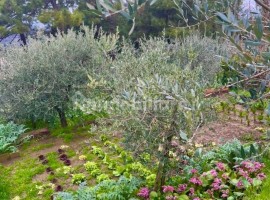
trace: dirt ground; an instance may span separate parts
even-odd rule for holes
[[[220,114],[219,118],[218,120],[205,125],[198,129],[194,138],[194,142],[201,144],[210,144],[213,142],[217,144],[222,144],[235,138],[236,138],[242,141],[250,141],[248,140],[259,141],[263,139],[264,133],[262,133],[259,129],[258,131],[258,127],[264,127],[263,123],[256,121],[250,120],[250,124],[248,125],[246,121],[243,118],[242,123],[240,118],[232,114],[228,115]],[[253,119],[252,115],[249,119]]]

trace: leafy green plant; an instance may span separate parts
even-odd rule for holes
[[[149,162],[151,158],[150,154],[149,153],[145,153],[145,152],[141,154],[140,157],[144,162]]]
[[[127,167],[125,166],[116,166],[116,168],[113,172],[113,175],[116,176],[120,176],[124,174],[124,173],[127,169]]]
[[[25,125],[16,125],[15,123],[11,122],[7,123],[9,124],[0,124],[0,153],[10,152],[14,152],[17,150],[16,145],[21,135],[27,130],[24,126]]]
[[[95,169],[91,171],[90,170],[90,174],[94,177],[96,177],[102,174],[101,170],[99,169]]]
[[[109,180],[109,178],[110,180],[109,175],[105,174],[101,174],[96,177],[98,183],[99,183],[105,180]]]
[[[88,161],[84,164],[84,166],[87,171],[92,171],[96,169],[98,169],[97,163],[96,162],[92,162]]]
[[[110,160],[108,153],[107,155],[106,153],[102,161],[104,164],[109,164],[111,162],[111,158]]]
[[[69,174],[73,173],[74,169],[70,166],[62,166],[64,167],[58,168],[57,167],[56,172],[61,173],[62,172],[64,174]]]
[[[98,157],[103,159],[105,157],[105,153],[102,149],[102,148],[96,146],[92,146],[93,153],[98,156]]]
[[[78,174],[72,174],[72,182],[73,184],[77,184],[77,185],[85,181],[86,177],[84,174],[80,173]]]
[[[116,161],[110,161],[108,164],[108,168],[112,170],[116,169],[117,163],[116,165]]]
[[[100,137],[100,139],[102,142],[106,142],[108,140],[108,136],[104,134],[103,133]]]
[[[109,146],[107,147],[112,148],[114,143],[112,143],[112,142],[108,140],[104,142],[104,144],[103,142],[104,146]]]
[[[95,186],[93,187],[88,187],[84,184],[86,183],[81,184],[79,188],[75,193],[75,194],[64,192],[57,193],[55,196],[57,200],[87,200],[91,199],[102,200],[110,200],[115,199],[124,200],[134,198],[136,198],[136,193],[139,188],[142,184],[143,182],[135,177],[129,178],[122,176],[117,181],[115,180],[106,180],[101,182]]]

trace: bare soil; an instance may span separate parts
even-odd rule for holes
[[[264,134],[260,131],[255,129],[259,127],[264,127],[263,123],[257,121],[253,122],[253,116],[250,116],[250,124],[248,125],[247,121],[238,117],[233,114],[228,114],[230,115],[224,114],[222,113],[217,121],[207,124],[199,128],[195,134],[194,140],[196,143],[203,144],[209,144],[214,143],[219,144],[223,144],[228,141],[230,141],[236,138],[242,141],[252,140],[253,141],[261,141]]]

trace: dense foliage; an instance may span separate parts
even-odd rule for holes
[[[34,169],[20,169],[9,174],[20,179],[13,181],[19,185],[24,182],[30,185],[14,188],[15,192],[9,193],[5,182],[0,188],[0,193],[6,196],[18,194],[27,199],[27,191],[32,198],[50,198],[66,200],[89,199],[106,200],[129,199],[161,200],[244,199],[247,194],[259,193],[266,175],[263,159],[267,158],[268,148],[262,149],[263,143],[242,144],[237,139],[218,147],[213,143],[204,148],[194,142],[199,129],[219,116],[240,121],[243,126],[262,131],[261,139],[270,137],[270,131],[260,127],[250,127],[259,124],[268,127],[270,122],[270,110],[269,101],[265,98],[269,89],[269,28],[266,23],[270,16],[264,11],[270,8],[256,0],[263,7],[262,14],[258,11],[249,13],[242,18],[237,15],[240,1],[189,1],[175,0],[171,1],[143,0],[130,2],[97,0],[88,2],[82,1],[49,1],[44,7],[44,2],[23,2],[22,9],[18,6],[19,1],[5,1],[0,7],[6,11],[0,16],[1,34],[18,33],[23,35],[37,18],[54,28],[58,27],[59,31],[48,37],[38,33],[34,39],[29,39],[29,44],[22,47],[14,46],[1,49],[0,72],[0,89],[1,117],[8,121],[27,123],[31,120],[33,128],[39,120],[47,124],[58,119],[62,127],[53,134],[68,138],[73,131],[77,133],[81,125],[76,125],[71,129],[68,125],[68,116],[84,115],[87,126],[81,129],[85,133],[76,135],[88,137],[77,146],[83,147],[75,151],[64,144],[55,152],[41,154],[29,163]],[[25,128],[11,122],[5,125],[0,125],[0,153],[14,151]],[[84,20],[92,17],[96,20],[105,19],[100,25],[114,33],[104,33],[99,26],[91,29],[77,26]],[[229,91],[232,96],[221,101],[211,97]],[[214,33],[215,40],[206,37],[212,28],[220,32],[223,38]],[[43,172],[47,178],[46,183],[33,181]],[[75,185],[80,185],[77,191],[69,192]],[[181,38],[168,39],[168,33]],[[119,38],[120,34],[134,36],[127,38]],[[212,24],[215,17],[219,20],[213,27]],[[143,26],[147,17],[148,29]],[[204,31],[194,33],[193,28]],[[228,47],[229,42],[237,48]],[[165,26],[169,29],[160,33]],[[18,168],[25,165],[18,162]],[[109,140],[112,134],[115,141]],[[190,36],[182,38],[187,32]],[[146,37],[138,38],[144,33]],[[211,87],[222,87],[216,90]],[[25,12],[30,15],[26,19]],[[77,28],[69,30],[73,25]],[[120,24],[119,30],[115,25]],[[27,176],[21,174],[26,171]],[[148,35],[160,35],[155,37]],[[16,196],[16,200],[22,197]],[[73,8],[74,12],[68,11]]]
[[[70,31],[69,33],[62,36],[48,38],[45,35],[37,40],[32,40],[26,49],[19,47],[11,47],[2,51],[2,61],[0,67],[1,72],[0,87],[1,94],[0,99],[2,107],[0,112],[9,119],[20,120],[28,120],[34,123],[38,120],[51,120],[58,113],[62,126],[67,126],[66,113],[70,107],[71,103],[70,98],[74,95],[77,90],[83,90],[83,87],[87,85],[88,81],[88,75],[99,68],[103,61],[108,59],[106,53],[114,49],[117,41],[117,35],[111,35],[107,36],[101,33],[99,40],[95,40],[95,30],[91,29],[85,28],[83,32]]]
[[[114,180],[107,180],[102,182],[95,186],[90,188],[85,186],[85,184],[81,184],[75,195],[73,195],[69,193],[59,193],[55,199],[71,200],[75,200],[104,199],[104,200],[115,199],[123,200],[130,199],[135,196],[138,189],[141,184],[141,181],[136,178],[130,178],[130,179],[123,176],[116,181]]]

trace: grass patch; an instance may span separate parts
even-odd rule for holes
[[[2,191],[4,188],[4,192],[0,192],[4,195],[9,199],[13,199],[16,195],[21,197],[21,199],[28,200],[35,200],[40,198],[37,198],[37,194],[36,183],[33,182],[33,177],[34,177],[38,174],[43,173],[45,169],[45,166],[39,164],[37,160],[33,159],[29,158],[31,159],[25,159],[22,163],[22,161],[14,163],[12,166],[5,168],[4,167],[1,171],[1,185]],[[4,199],[1,195],[1,200]]]
[[[55,145],[52,143],[48,143],[50,144],[42,144],[32,147],[32,151],[37,151],[52,147]]]
[[[64,166],[65,165],[61,162],[60,161],[58,158],[58,153],[54,152],[50,152],[52,153],[48,153],[46,157],[48,161],[48,166],[52,168],[54,170],[56,169]]]
[[[7,180],[6,181],[5,176],[7,176],[6,171],[3,166],[0,165],[0,172],[1,170],[0,177],[0,196],[2,200],[9,200],[10,198],[10,194],[11,186]]]
[[[69,143],[75,139],[76,138],[87,136],[89,136],[90,135],[88,131],[89,131],[91,126],[89,125],[81,127],[76,127],[72,126],[64,128],[59,128],[52,131],[52,135],[56,137],[62,138],[65,141],[63,142]]]
[[[67,149],[69,150],[65,150],[67,151],[65,152],[68,157],[68,158],[72,158],[72,157],[76,156],[76,152],[74,150],[70,149]]]

